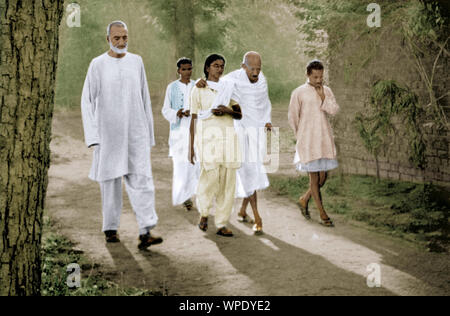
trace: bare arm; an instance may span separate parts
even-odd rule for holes
[[[189,159],[191,163],[191,164],[195,165],[194,159],[195,155],[194,147],[195,133],[195,127],[197,116],[197,114],[192,114],[191,122],[190,127],[190,146]]]
[[[213,114],[219,116],[224,115],[224,114],[232,116],[234,120],[241,120],[242,118],[242,112],[240,107],[237,103],[236,105],[233,105],[231,109],[228,107],[222,106],[222,105],[217,108],[218,109],[212,110],[212,112]]]

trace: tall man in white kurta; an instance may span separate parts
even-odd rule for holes
[[[151,147],[155,145],[152,110],[143,61],[141,57],[127,52],[127,28],[123,22],[118,21],[108,25],[107,37],[111,50],[93,59],[89,67],[82,94],[81,106],[86,145],[90,147],[95,146],[92,166],[90,171],[89,178],[95,181],[99,182],[102,196],[103,228],[108,242],[119,242],[117,234],[122,206],[122,176],[125,180],[126,189],[139,226],[140,243],[138,248],[142,249],[154,244],[162,242],[161,238],[152,237],[149,231],[157,225],[158,217],[155,211],[154,190],[150,157]]]

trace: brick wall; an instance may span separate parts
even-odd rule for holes
[[[367,43],[363,36],[349,36],[346,42],[338,52],[334,52],[329,61],[329,77],[330,85],[341,107],[341,112],[332,121],[341,169],[344,173],[368,175],[376,175],[376,166],[374,158],[367,151],[363,145],[356,127],[353,123],[356,113],[364,110],[364,103],[370,92],[371,87],[376,80],[396,80],[400,85],[410,87],[418,95],[422,104],[428,103],[425,87],[413,65],[405,56],[403,43],[399,36],[393,36],[392,32],[380,30],[383,35],[376,46]],[[398,130],[387,153],[379,157],[380,174],[382,178],[409,181],[430,181],[443,185],[450,185],[450,131],[439,132],[433,127],[427,128],[425,137],[427,148],[426,156],[428,161],[427,168],[423,171],[415,168],[408,160],[408,144],[402,124],[399,122],[395,124]],[[438,71],[436,83],[437,97],[443,95],[449,91],[450,76],[447,70],[449,61],[448,56]],[[448,95],[443,101],[448,120],[450,111]],[[368,54],[372,55],[369,61],[362,66],[362,62]],[[333,35],[331,31],[329,40],[333,41]],[[427,60],[429,68],[433,61]]]

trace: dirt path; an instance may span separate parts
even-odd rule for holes
[[[47,208],[60,233],[72,240],[95,263],[101,264],[105,273],[105,277],[125,286],[131,286],[167,291],[169,295],[410,295],[450,295],[449,255],[427,253],[406,242],[381,235],[346,223],[340,218],[335,216],[336,229],[328,229],[313,222],[306,222],[292,203],[267,191],[260,193],[258,203],[263,217],[265,234],[259,237],[253,236],[251,228],[236,221],[236,213],[233,214],[230,227],[235,234],[235,238],[227,239],[216,236],[213,227],[205,234],[197,228],[198,215],[197,211],[185,212],[182,207],[171,207],[172,162],[167,156],[168,125],[160,115],[159,102],[154,98],[157,144],[152,154],[152,162],[156,191],[156,208],[161,221],[154,233],[164,237],[164,243],[143,253],[137,250],[137,224],[125,193],[120,232],[122,243],[106,246],[101,228],[101,204],[98,184],[87,179],[91,161],[91,151],[84,146],[80,112],[76,111],[60,111],[55,114],[53,127],[52,158],[47,199]],[[368,266],[373,263],[379,264],[381,275],[381,288],[371,288],[367,286]],[[281,157],[280,173],[292,173],[290,164],[291,153],[283,153]],[[274,111],[274,123],[278,126],[286,126],[286,113]]]

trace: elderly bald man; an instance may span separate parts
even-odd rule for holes
[[[139,226],[139,241],[138,248],[142,250],[148,247],[162,242],[162,238],[152,236],[150,232],[157,224],[158,218],[155,209],[155,198],[150,156],[151,148],[155,143],[151,102],[143,60],[140,56],[127,52],[128,46],[128,30],[126,24],[121,21],[114,21],[108,25],[106,38],[109,44],[110,50],[92,60],[89,67],[82,94],[81,105],[85,139],[87,147],[94,147],[92,166],[89,175],[89,179],[99,182],[102,199],[103,229],[107,242],[120,242],[117,232],[119,225],[122,206],[122,178],[124,179],[127,192]]]
[[[255,219],[253,229],[256,234],[262,234],[262,219],[259,213],[257,205],[257,191],[266,189],[269,185],[269,181],[263,164],[263,160],[266,149],[266,139],[265,134],[260,133],[261,130],[272,131],[271,116],[271,104],[268,93],[268,88],[266,79],[262,72],[262,59],[259,53],[252,51],[245,53],[240,69],[234,71],[226,75],[222,80],[232,80],[235,84],[235,94],[239,100],[236,100],[241,106],[243,116],[242,120],[234,122],[237,128],[243,155],[243,161],[240,168],[237,172],[237,189],[236,196],[244,199],[237,219],[242,222],[254,222],[249,217],[246,212],[249,202],[252,208]],[[205,80],[200,80],[197,84],[198,88],[206,86]]]

